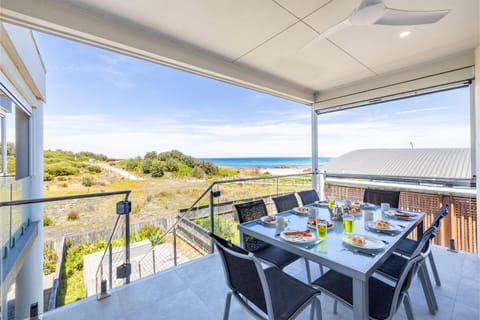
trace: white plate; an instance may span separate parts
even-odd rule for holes
[[[390,224],[388,228],[377,228],[374,221],[371,221],[367,223],[367,226],[371,229],[378,230],[376,231],[383,232],[388,232],[388,233],[392,232],[396,232],[401,231],[401,229],[398,225],[394,225]]]
[[[342,238],[343,242],[347,243],[347,244],[357,248],[371,250],[376,250],[381,249],[386,245],[382,241],[374,237],[366,235],[354,234],[350,234],[352,235],[344,235]],[[351,241],[351,236],[360,236],[364,238],[365,240],[365,244],[364,246],[360,246],[355,244]]]
[[[293,208],[292,210],[299,214],[306,215],[308,215],[309,214],[308,209],[307,207],[295,207],[297,208]],[[305,210],[306,211],[302,211],[302,209],[300,208],[304,208]]]
[[[260,218],[259,219],[263,225],[271,227],[276,227],[276,216],[264,216]],[[285,218],[284,219],[285,226],[289,225],[288,224],[288,220],[289,219]],[[271,222],[266,221],[268,217],[274,218],[273,219]]]
[[[261,220],[263,224],[270,226],[275,226],[276,224],[276,217],[274,216],[264,216],[259,219]],[[267,221],[268,218],[272,218],[273,220],[270,222]]]
[[[313,232],[310,232],[311,236],[312,237],[305,237],[301,235],[289,236],[285,235],[285,232],[294,232],[294,230],[289,230],[281,232],[280,237],[286,241],[298,244],[305,244],[316,241],[318,239],[317,238]]]
[[[390,217],[401,220],[412,220],[416,218],[417,218],[417,214],[412,213],[405,211],[391,210],[389,211],[385,211],[384,214]],[[403,212],[405,215],[402,215]],[[409,216],[406,215],[407,213]]]

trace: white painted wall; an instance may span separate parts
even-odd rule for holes
[[[474,90],[474,94],[472,94],[473,101],[475,113],[475,120],[476,126],[475,133],[476,137],[475,142],[476,160],[475,174],[476,172],[477,198],[477,230],[480,230],[480,219],[478,219],[480,216],[480,206],[478,200],[480,197],[480,190],[479,186],[480,182],[480,138],[479,140],[480,134],[480,46],[478,46],[475,51],[475,79],[472,85]],[[477,248],[480,248],[480,237],[477,237]],[[480,250],[478,250],[477,254],[480,255]]]

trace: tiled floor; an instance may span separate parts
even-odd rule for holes
[[[57,309],[43,315],[43,319],[53,320],[58,319],[133,319],[138,320],[157,319],[222,319],[225,297],[227,291],[220,259],[215,253],[193,261],[113,290],[109,298],[99,301],[94,297]],[[452,253],[441,247],[433,247],[434,255],[443,285],[435,288],[440,311],[434,316],[429,315],[418,276],[415,278],[409,291],[412,300],[415,319],[480,319],[480,261],[479,256],[465,253]],[[322,295],[321,299],[323,315],[323,319],[352,319],[353,315],[349,309],[339,305],[339,314],[333,314],[332,310],[333,304],[332,299]],[[230,319],[254,319],[236,301],[232,300]],[[285,271],[303,280],[305,279],[304,264],[302,260],[284,269]],[[405,319],[406,316],[402,305],[393,319]],[[298,319],[307,319],[308,315],[306,311]],[[319,273],[318,268],[312,267],[312,271]]]

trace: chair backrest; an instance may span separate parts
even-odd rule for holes
[[[250,221],[255,220],[263,216],[267,215],[267,210],[264,202],[261,198],[261,200],[257,200],[245,203],[239,204],[234,205],[236,209],[238,215],[238,219],[239,223],[242,223]]]
[[[417,269],[417,264],[423,259],[425,259],[426,255],[422,253],[429,248],[430,241],[435,235],[436,228],[429,228],[424,233],[417,247],[409,259],[400,276],[396,284],[390,313],[393,314],[398,308],[400,304],[400,299],[403,293],[407,291],[410,286]]]
[[[277,197],[272,199],[278,212],[280,212],[287,211],[299,206],[298,204],[297,197],[296,199],[295,194],[292,193],[286,195]]]
[[[263,200],[256,200],[250,202],[239,204],[234,205],[236,209],[239,223],[242,223],[251,221],[267,215],[267,210],[265,204]],[[254,252],[267,246],[268,244],[249,235],[244,235],[244,245],[247,250],[251,252]]]
[[[213,239],[222,261],[227,285],[234,293],[240,294],[254,304],[264,312],[268,314],[268,309],[267,305],[270,304],[271,309],[271,299],[261,263],[251,254],[214,234],[210,233],[210,235]]]
[[[319,201],[319,197],[316,191],[312,189],[313,190],[307,190],[298,192],[298,194],[301,200],[303,205],[307,205],[316,202],[314,201]]]
[[[446,204],[442,206],[438,211],[430,226],[430,227],[434,227],[437,229],[439,229],[441,219],[447,215],[448,215],[448,204]]]
[[[364,197],[363,201],[369,203],[376,204],[374,205],[379,205],[382,203],[389,203],[392,208],[399,208],[399,203],[400,191],[392,191],[372,189],[365,189],[364,193]]]

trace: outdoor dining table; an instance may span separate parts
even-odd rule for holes
[[[417,227],[417,239],[423,234],[423,225],[424,213],[417,213],[416,217],[409,220],[397,220],[382,213],[381,209],[377,208],[373,213],[373,220],[383,219],[398,227],[399,231],[395,234],[391,233],[376,232],[366,226],[364,219],[365,212],[363,210],[355,217],[353,234],[359,234],[376,237],[385,243],[382,249],[374,251],[375,256],[369,252],[356,249],[344,244],[344,233],[342,221],[330,221],[334,224],[328,231],[326,238],[316,245],[298,244],[283,240],[276,228],[262,223],[256,219],[239,225],[240,237],[241,244],[243,244],[244,235],[249,235],[272,245],[276,246],[336,271],[352,278],[353,282],[353,313],[354,319],[369,319],[368,284],[368,279],[396,248],[402,238],[406,237],[413,229]],[[301,214],[291,210],[277,214],[286,218],[285,230],[303,230],[307,229],[308,214]],[[317,218],[330,219],[330,214],[327,207],[317,207]],[[312,233],[316,234],[313,228]]]

